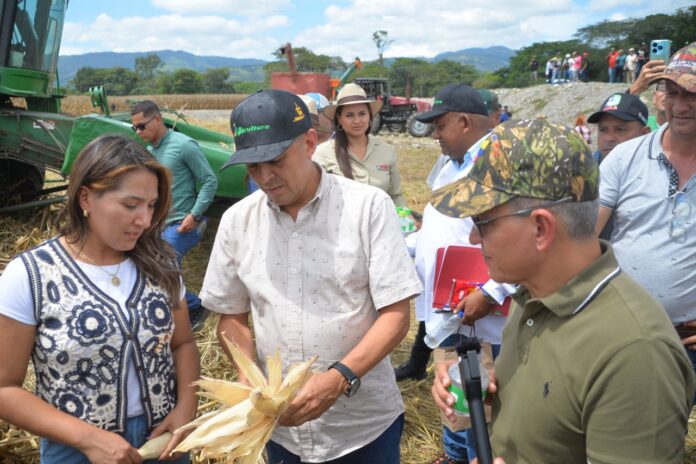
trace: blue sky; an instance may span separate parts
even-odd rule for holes
[[[377,52],[371,37],[375,30],[387,30],[393,41],[384,56],[433,56],[440,52],[495,45],[519,48],[534,42],[571,39],[577,28],[607,19],[621,19],[674,11],[678,8],[692,4],[692,0],[672,0],[668,2],[649,0],[343,0],[331,1],[284,0],[70,0],[60,54],[67,55],[98,51],[130,52],[169,49],[182,50],[201,55],[213,55],[270,60],[272,51],[289,40],[295,46],[305,46],[317,53],[342,56],[346,61],[358,56],[365,60],[376,59]]]

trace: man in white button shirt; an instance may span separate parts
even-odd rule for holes
[[[450,84],[441,89],[436,96],[432,110],[417,116],[420,121],[434,124],[435,130],[432,136],[439,141],[442,151],[449,159],[433,182],[433,191],[441,188],[465,176],[477,156],[480,140],[487,135],[494,124],[489,117],[490,110],[497,110],[497,100],[489,90],[485,96],[491,104],[490,108],[486,106],[482,94],[465,84]],[[397,368],[397,379],[412,369],[416,378],[421,370],[423,378],[430,351],[424,342],[425,333],[432,336],[439,323],[450,316],[433,313],[433,286],[438,248],[454,245],[459,246],[472,246],[468,239],[472,224],[469,218],[451,218],[440,213],[429,203],[424,209],[422,226],[414,238],[416,268],[424,284],[425,290],[416,300],[416,318],[421,321],[419,335],[414,342],[410,360]],[[477,336],[492,345],[494,356],[498,353],[505,316],[492,314],[497,302],[501,303],[515,289],[489,280],[480,290],[466,296],[454,311],[464,311],[463,323],[472,325]],[[444,426],[443,435],[444,453],[435,460],[434,464],[462,464],[475,457],[475,451],[470,444],[465,431],[453,432]],[[457,343],[451,338],[443,342],[443,346],[451,346]],[[469,334],[470,327],[462,327],[461,333]]]
[[[376,188],[326,173],[310,160],[318,142],[306,106],[297,96],[280,90],[266,90],[251,95],[232,112],[232,125],[237,151],[225,165],[244,163],[260,190],[232,206],[221,219],[201,294],[206,308],[222,314],[217,334],[233,340],[265,370],[265,357],[280,349],[285,367],[319,355],[316,366],[320,371],[305,385],[283,416],[267,447],[270,463],[334,462],[347,463],[399,463],[399,441],[403,425],[403,405],[388,355],[409,330],[409,300],[422,289],[403,241],[394,204],[386,193]],[[248,319],[250,311],[253,316],[255,351]]]

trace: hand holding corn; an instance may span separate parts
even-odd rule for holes
[[[200,458],[224,458],[229,462],[237,462],[241,464],[257,464],[276,424],[297,393],[314,374],[309,370],[316,357],[292,366],[282,380],[282,366],[279,353],[267,358],[268,380],[263,374],[256,364],[250,359],[234,344],[223,338],[242,376],[247,380],[251,386],[236,382],[204,378],[196,383],[203,390],[199,395],[215,400],[223,406],[219,409],[205,414],[178,430],[196,429],[175,448],[174,452],[200,449]]]

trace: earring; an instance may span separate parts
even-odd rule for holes
[[[341,124],[339,123],[336,127],[337,130],[339,131],[343,131],[343,128]]]
[[[83,216],[86,218],[90,217],[89,216],[89,211],[87,210],[83,210]]]

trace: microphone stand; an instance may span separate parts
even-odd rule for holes
[[[479,358],[478,354],[481,350],[481,346],[478,338],[465,338],[456,348],[459,358],[459,366],[460,376],[464,389],[469,407],[471,422],[475,440],[478,460],[480,464],[492,464],[492,455],[483,404],[483,399]]]

